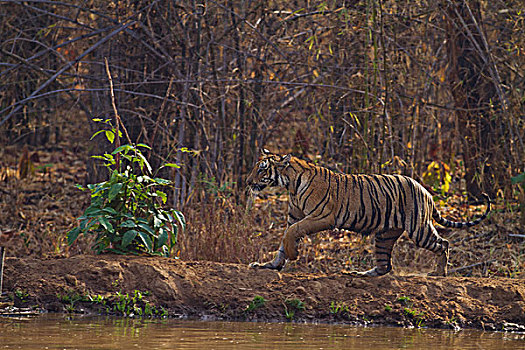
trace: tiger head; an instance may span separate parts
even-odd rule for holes
[[[288,183],[287,178],[283,175],[282,171],[288,167],[291,157],[291,153],[284,156],[273,154],[269,151],[263,148],[262,153],[262,158],[257,162],[247,178],[246,182],[249,190],[254,194],[258,193],[267,187],[286,187]]]

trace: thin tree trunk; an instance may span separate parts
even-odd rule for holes
[[[241,83],[239,85],[239,97],[237,102],[238,122],[238,133],[237,137],[238,141],[238,145],[237,158],[235,162],[236,186],[238,190],[242,185],[243,164],[245,149],[245,96],[244,85],[242,81],[244,77],[244,68],[242,51],[240,45],[239,33],[242,29],[242,22],[239,24],[241,28],[237,28],[238,22],[235,13],[235,9],[231,0],[229,3],[233,31],[234,43],[237,54],[236,59]],[[238,196],[239,191],[237,191],[237,200]]]

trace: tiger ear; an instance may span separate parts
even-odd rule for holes
[[[264,148],[262,149],[261,150],[261,155],[263,156],[267,156],[271,154],[272,153],[268,150]]]

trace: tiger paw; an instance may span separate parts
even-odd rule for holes
[[[388,271],[384,273],[380,273],[377,269],[378,268],[374,268],[372,269],[364,272],[356,271],[347,271],[345,270],[341,271],[342,274],[347,275],[354,277],[359,277],[361,278],[366,277],[375,277],[383,275],[387,273]]]
[[[363,277],[363,273],[362,272],[354,271],[343,270],[340,272],[344,275],[350,276],[353,277]]]
[[[251,268],[258,269],[275,269],[275,268],[270,262],[264,263],[253,262],[249,264],[250,269]]]
[[[258,269],[263,268],[262,264],[261,264],[257,262],[253,262],[248,265],[251,268]]]
[[[276,270],[280,271],[284,266],[284,264],[280,266],[276,266],[271,262],[262,263],[262,264],[257,262],[253,262],[249,264],[249,267],[255,269],[269,269]]]

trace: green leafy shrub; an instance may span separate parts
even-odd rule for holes
[[[245,310],[246,312],[250,312],[255,310],[263,306],[266,302],[265,298],[261,296],[255,296],[251,302],[247,305]]]
[[[332,301],[330,304],[329,309],[330,309],[330,313],[335,315],[346,312],[347,313],[351,312],[350,311],[348,306],[343,302],[336,302]]]
[[[185,229],[185,220],[182,213],[174,209],[163,209],[162,205],[167,202],[167,194],[160,189],[172,185],[171,181],[161,178],[150,176],[153,170],[140,149],[150,149],[148,145],[142,144],[133,145],[127,144],[116,148],[112,153],[94,157],[103,160],[110,173],[108,181],[87,185],[87,189],[77,185],[82,190],[91,192],[91,204],[79,218],[79,226],[68,232],[68,244],[72,245],[80,234],[96,234],[94,249],[96,253],[111,252],[124,254],[133,253],[145,253],[166,256],[170,256],[177,241],[178,228]],[[112,142],[115,134],[114,130],[105,133],[107,138]],[[175,166],[173,163],[164,166]]]
[[[305,306],[304,302],[300,300],[295,298],[296,299],[286,299],[284,303],[283,304],[286,318],[291,321],[294,317],[296,312],[305,310]]]

